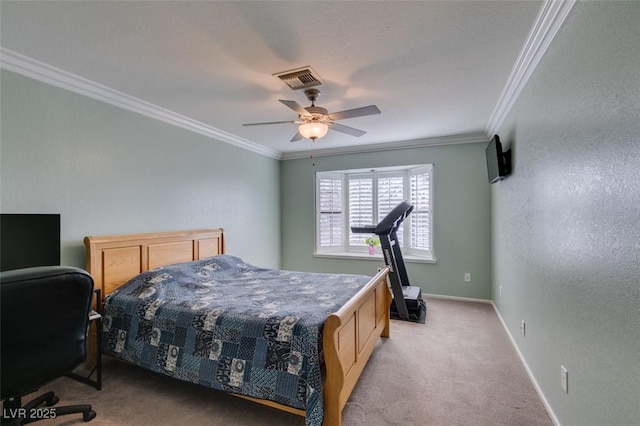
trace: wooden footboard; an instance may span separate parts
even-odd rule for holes
[[[380,336],[389,337],[389,308],[391,301],[391,294],[387,286],[388,268],[385,267],[364,287],[337,312],[329,316],[324,326],[323,345],[326,367],[326,380],[324,384],[324,426],[337,426],[341,425],[341,413]],[[85,238],[87,253],[87,269],[94,278],[95,288],[101,290],[101,299],[98,303],[100,308],[105,297],[135,276],[144,271],[169,264],[200,259],[225,252],[224,235],[222,228],[205,230]],[[245,397],[250,400],[296,414],[304,416],[306,411],[291,408],[271,401]]]
[[[324,408],[324,426],[341,426],[342,411],[358,380],[380,336],[390,338],[390,306],[392,299],[387,283],[389,268],[385,267],[345,305],[338,311],[330,315],[325,324],[323,334],[323,347],[326,371],[326,378],[323,384]],[[240,395],[236,396],[305,417],[305,411],[296,409],[273,402]]]
[[[329,316],[325,324],[323,342],[327,376],[324,385],[324,426],[336,426],[341,425],[342,411],[376,344],[379,336],[389,337],[390,329],[390,316],[389,309],[391,301],[391,295],[387,285],[388,268],[385,267],[355,296],[337,312]]]

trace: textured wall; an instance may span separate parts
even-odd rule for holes
[[[488,184],[484,151],[487,144],[475,143],[446,146],[441,146],[315,158],[315,167],[309,159],[283,161],[281,169],[282,217],[282,260],[284,268],[325,272],[359,273],[372,275],[384,261],[313,258],[315,223],[315,172],[430,163],[434,163],[434,248],[437,264],[430,264],[406,262],[410,283],[421,288],[424,293],[484,299],[491,299],[490,238],[490,188]],[[472,283],[464,283],[464,272],[472,273]]]
[[[514,175],[493,186],[494,268],[494,297],[497,307],[561,425],[640,425],[640,25],[640,2],[587,2],[576,4],[499,132],[514,151]],[[569,393],[565,394],[560,385],[560,364],[569,371]],[[526,337],[521,337],[520,320],[526,320]]]
[[[84,236],[194,229],[206,227],[224,227],[227,232],[227,252],[244,257],[247,261],[263,266],[279,267],[279,162],[134,113],[2,70],[1,79],[1,210],[7,213],[61,213],[62,264],[83,267],[85,263]]]

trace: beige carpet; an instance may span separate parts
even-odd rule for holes
[[[429,298],[426,324],[392,321],[391,338],[380,341],[343,413],[343,424],[347,426],[364,425],[461,425],[486,426],[549,425],[553,424],[516,354],[491,305]],[[197,386],[178,382],[105,357],[103,372],[103,390],[99,391],[69,378],[59,379],[41,390],[55,390],[62,400],[59,404],[90,403],[97,412],[97,418],[90,423],[96,425],[304,425],[304,420],[300,417]],[[73,415],[37,423],[44,425],[71,425],[82,424],[81,416]]]

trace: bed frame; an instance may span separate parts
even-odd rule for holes
[[[329,316],[324,326],[323,337],[326,377],[324,384],[324,426],[341,426],[342,411],[380,336],[389,338],[390,328],[389,308],[391,301],[391,294],[387,285],[388,268],[384,266],[358,293],[336,312]],[[94,279],[96,289],[101,289],[100,310],[105,297],[135,276],[150,269],[170,264],[201,259],[225,253],[224,230],[218,229],[96,237],[88,236],[84,240],[87,251],[87,269]],[[235,395],[275,408],[305,417],[305,411],[286,406],[270,401]]]

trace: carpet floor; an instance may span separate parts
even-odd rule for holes
[[[348,426],[364,425],[487,426],[553,426],[552,422],[509,340],[492,306],[488,304],[439,299],[428,299],[426,324],[392,321],[390,338],[380,340],[343,412],[343,425]],[[37,394],[53,389],[60,398],[60,404],[89,403],[98,414],[90,425],[124,425],[147,426],[186,425],[304,425],[303,418],[195,385],[184,383],[105,357],[103,361],[103,387],[101,391],[66,377],[57,380],[42,388]],[[75,425],[83,423],[79,414],[38,422],[42,425]]]

